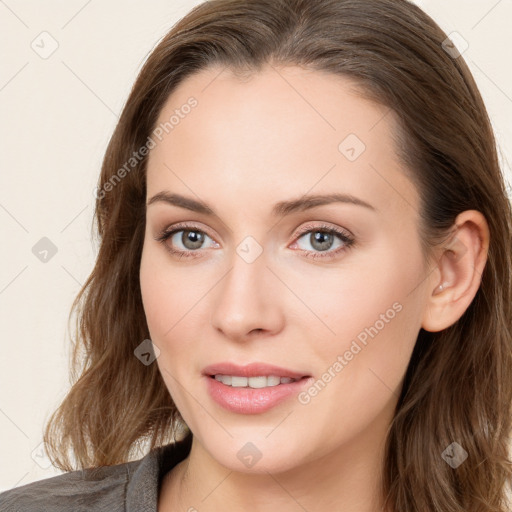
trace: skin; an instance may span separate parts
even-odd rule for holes
[[[165,476],[159,499],[158,511],[309,511],[374,512],[383,508],[379,491],[384,442],[419,329],[439,331],[453,324],[467,309],[479,287],[489,241],[488,226],[481,212],[465,211],[456,220],[451,254],[440,249],[435,262],[427,272],[418,234],[419,195],[396,156],[391,135],[397,126],[393,112],[361,97],[349,79],[294,67],[267,67],[242,81],[225,68],[210,68],[184,80],[170,96],[159,118],[163,123],[193,95],[199,103],[151,150],[147,170],[147,199],[164,190],[204,201],[217,213],[212,217],[158,201],[147,207],[146,230],[140,272],[142,299],[152,340],[161,352],[156,361],[170,394],[194,436],[190,455]],[[305,405],[295,396],[264,413],[245,415],[227,411],[209,397],[201,370],[213,362],[232,361],[242,365],[258,360],[312,375],[317,381],[358,336],[384,316],[388,320],[359,352]],[[333,203],[280,218],[270,215],[273,204],[311,193],[348,193],[373,205],[375,211],[352,204]],[[345,243],[336,237],[322,251],[309,234],[297,236],[299,228],[311,224],[318,230],[323,223],[353,235],[356,244],[337,254],[333,253]],[[183,245],[181,231],[165,244],[154,240],[161,231],[180,222],[192,223],[191,231],[207,233],[199,249]],[[337,148],[348,134],[356,134],[367,148],[352,162]],[[237,247],[248,236],[255,238],[263,252],[250,264],[237,254]],[[249,469],[236,455],[247,442],[253,443],[263,456]],[[200,254],[195,258],[180,258],[167,251],[168,247]],[[307,252],[327,255],[322,259],[307,258]]]

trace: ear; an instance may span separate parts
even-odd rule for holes
[[[436,267],[429,277],[427,290],[426,305],[422,322],[422,328],[431,332],[440,331],[454,324],[464,313],[477,293],[487,259],[490,237],[488,224],[482,213],[476,210],[467,210],[458,215],[455,221],[454,232],[447,243],[442,246]]]

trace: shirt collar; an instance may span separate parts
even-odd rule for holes
[[[192,435],[190,432],[183,440],[156,448],[150,451],[146,456],[141,459],[140,463],[128,482],[126,493],[126,512],[157,512],[158,496],[161,482],[166,473],[189,455],[192,439]]]

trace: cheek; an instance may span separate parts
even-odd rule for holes
[[[332,386],[340,392],[350,390],[351,395],[363,400],[380,386],[385,394],[399,387],[409,361],[421,325],[422,289],[419,285],[423,281],[421,253],[409,247],[408,252],[394,244],[379,247],[378,254],[369,255],[370,261],[359,260],[357,267],[327,281],[323,289],[323,301],[318,297],[316,303],[322,314],[322,319],[331,331],[323,337],[325,341],[315,345],[314,350],[318,361],[322,361],[327,372],[329,368],[337,377],[331,380],[338,382]]]
[[[348,440],[371,425],[391,420],[393,410],[399,397],[402,383],[418,333],[415,323],[410,320],[415,313],[415,305],[399,301],[390,304],[384,296],[380,301],[376,298],[366,302],[362,312],[350,313],[351,309],[346,309],[344,314],[337,316],[342,319],[334,326],[337,334],[331,343],[319,343],[315,355],[320,364],[314,365],[319,369],[312,387],[306,390],[306,394],[299,397],[306,416],[315,418],[315,424],[321,426],[322,437],[339,441],[340,436]]]
[[[395,244],[383,239],[376,242],[370,251],[355,253],[345,267],[340,267],[339,271],[330,272],[329,277],[321,281],[322,286],[314,288],[309,286],[308,298],[319,313],[320,317],[330,329],[332,339],[352,339],[359,336],[362,342],[370,335],[366,330],[376,325],[378,332],[389,332],[392,325],[396,328],[402,317],[398,310],[418,301],[418,294],[414,292],[424,278],[422,274],[422,260],[419,253],[411,248],[404,250]]]
[[[151,339],[159,348],[160,354],[156,362],[170,396],[188,426],[196,432],[200,431],[200,425],[208,423],[208,418],[201,417],[202,409],[190,398],[190,394],[185,390],[191,386],[191,374],[199,378],[199,369],[194,365],[197,354],[197,340],[201,338],[198,331],[202,324],[194,316],[194,312],[200,307],[193,307],[201,296],[190,283],[190,275],[170,264],[164,252],[163,257],[158,248],[144,248],[142,256],[140,270],[140,281],[143,304]]]
[[[177,263],[171,262],[165,250],[160,247],[154,247],[150,246],[143,249],[140,268],[140,282],[143,306],[152,341],[156,344],[166,358],[171,351],[174,359],[180,352],[191,350],[189,341],[200,339],[197,330],[205,323],[199,319],[205,305],[205,295],[211,287],[206,285],[206,276],[202,273],[196,273],[190,268],[179,267]]]
[[[179,282],[174,281],[171,287],[171,277],[169,269],[169,265],[166,265],[157,248],[149,247],[145,243],[142,254],[140,269],[140,282],[143,305],[148,325],[153,341],[157,342],[172,327],[177,309],[179,309]]]
[[[191,361],[192,347],[180,332],[187,332],[191,340],[195,337],[185,329],[188,318],[185,313],[191,308],[184,305],[183,294],[179,291],[187,284],[181,272],[173,272],[169,263],[164,261],[158,250],[144,248],[141,260],[140,273],[140,282],[143,305],[151,339],[160,350],[160,354],[156,361],[167,388],[173,400],[180,411],[187,410],[178,381],[183,382],[183,377],[178,370],[188,369],[188,365],[179,364],[185,360]]]

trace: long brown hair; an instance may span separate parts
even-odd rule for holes
[[[182,79],[214,63],[242,73],[257,72],[264,64],[297,65],[354,79],[364,95],[394,110],[400,122],[398,151],[421,195],[420,232],[426,261],[430,261],[434,247],[442,243],[459,213],[472,209],[481,211],[489,224],[490,245],[480,287],[461,319],[448,328],[436,333],[420,330],[387,439],[382,492],[391,511],[506,512],[506,490],[512,480],[508,446],[511,423],[512,383],[512,277],[512,212],[499,165],[493,131],[482,98],[463,58],[445,51],[446,34],[420,8],[405,0],[211,0],[197,6],[164,37],[146,61],[134,85],[106,151],[98,185],[95,219],[101,243],[95,267],[73,304],[70,315],[76,310],[76,342],[73,349],[71,390],[47,424],[44,437],[48,453],[55,465],[63,470],[127,462],[143,440],[151,449],[189,432],[172,401],[156,364],[145,366],[133,353],[139,344],[150,337],[141,299],[139,269],[145,229],[146,155],[127,169],[126,162],[147,143],[164,103]],[[470,454],[465,462],[454,469],[442,459],[442,452],[455,441]]]

